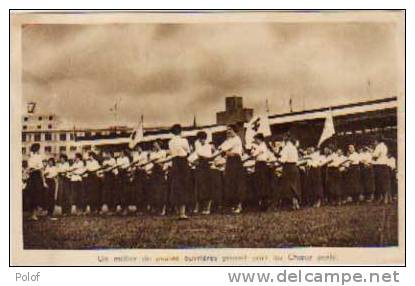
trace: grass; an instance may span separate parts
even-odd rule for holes
[[[317,209],[308,208],[297,211],[287,211],[256,213],[245,213],[238,216],[223,214],[215,214],[208,216],[194,216],[186,221],[180,221],[172,217],[140,216],[119,217],[115,216],[109,217],[63,217],[56,221],[52,221],[45,219],[35,222],[24,220],[23,225],[24,245],[25,249],[97,249],[120,248],[268,248],[321,246],[322,247],[373,247],[396,246],[398,242],[398,220],[396,204],[386,206],[374,204],[354,205],[337,207],[327,206]]]

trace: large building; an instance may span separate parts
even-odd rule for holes
[[[253,116],[253,109],[243,107],[243,98],[234,96],[232,97],[226,97],[225,102],[225,111],[219,112],[216,113],[216,123],[220,125],[224,125],[233,124],[241,122],[247,122],[251,120]]]

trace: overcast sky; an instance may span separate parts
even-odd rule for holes
[[[397,96],[397,48],[393,24],[371,23],[274,23],[270,24],[256,23],[213,24],[118,24],[96,25],[25,25],[23,29],[23,98],[25,102],[35,101],[40,111],[55,113],[79,127],[103,127],[116,124],[133,125],[143,113],[146,126],[169,126],[177,122],[190,126],[196,114],[198,124],[215,124],[215,113],[224,109],[224,100],[226,96],[238,95],[244,97],[244,106],[254,108],[256,113],[263,112],[268,98],[271,114],[289,112],[289,98],[293,97],[294,111],[387,97]],[[109,109],[119,100],[117,120]]]

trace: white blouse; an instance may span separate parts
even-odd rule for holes
[[[383,143],[379,143],[376,147],[373,153],[374,161],[373,159],[373,164],[382,165],[387,165],[388,163],[388,150],[387,146]]]
[[[48,166],[50,165],[46,166],[45,171],[45,177],[49,179],[52,179],[56,177],[58,173],[58,168],[55,166]]]
[[[206,142],[203,145],[198,139],[195,143],[195,153],[196,153],[198,157],[207,158],[211,157],[213,153],[212,150],[212,145]]]
[[[350,160],[350,165],[358,165],[360,163],[361,159],[361,155],[359,153],[355,152],[354,152],[350,154],[349,153],[348,160]]]
[[[39,170],[43,169],[43,159],[41,155],[36,153],[31,153],[29,158],[28,161],[28,167],[32,169]]]
[[[130,163],[130,161],[128,157],[126,156],[122,157],[120,157],[116,159],[116,164],[122,169],[127,169],[129,167]]]
[[[298,151],[296,147],[290,142],[287,142],[283,147],[280,153],[280,161],[283,163],[297,163],[298,161]]]
[[[264,162],[268,161],[270,156],[269,155],[270,152],[265,142],[260,143],[262,144],[256,145],[257,144],[252,145],[253,150],[252,152],[252,156],[257,160],[255,161],[260,161]]]
[[[243,147],[242,142],[239,136],[233,136],[235,137],[228,138],[221,144],[219,148],[220,150],[241,156],[243,152]]]
[[[190,146],[188,140],[180,136],[174,136],[169,142],[168,144],[170,153],[174,157],[186,157],[190,152]]]
[[[82,177],[81,176],[84,172],[85,171],[85,167],[83,161],[77,161],[79,162],[74,162],[71,168],[73,170],[71,178],[71,181],[82,181]]]

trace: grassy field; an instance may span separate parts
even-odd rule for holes
[[[23,224],[24,240],[24,246],[28,249],[90,249],[123,248],[184,248],[213,247],[270,248],[304,246],[329,246],[333,247],[358,246],[388,246],[397,245],[398,241],[397,220],[397,205],[386,206],[374,204],[334,207],[328,206],[317,209],[305,209],[297,211],[288,211],[257,213],[245,213],[238,216],[233,215],[217,214],[207,216],[194,216],[186,221],[180,221],[172,217],[139,216],[119,217],[64,217],[55,222],[45,219],[35,222],[25,220]]]

